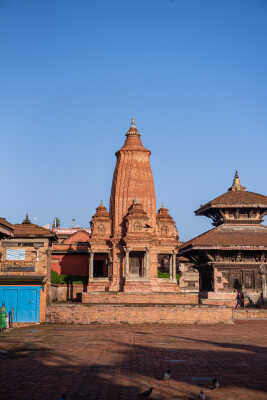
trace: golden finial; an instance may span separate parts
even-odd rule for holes
[[[133,116],[131,119],[131,127],[136,127],[135,122],[135,120]]]
[[[235,190],[240,190],[240,181],[239,177],[238,170],[236,170],[235,175],[233,181],[233,186],[237,189]]]
[[[236,170],[235,173],[232,186],[229,189],[229,191],[239,191],[247,189],[245,187],[241,185],[239,175],[238,170]]]
[[[31,221],[30,221],[28,213],[26,213],[26,216],[22,223],[23,224],[31,224]]]

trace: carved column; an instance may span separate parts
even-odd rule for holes
[[[262,279],[262,288],[263,302],[266,303],[267,303],[267,285],[266,280],[267,276],[266,265],[262,264],[263,265],[260,265],[259,271],[261,275]]]
[[[150,249],[148,248],[146,248],[145,259],[145,265],[144,278],[147,279],[148,279],[149,274],[148,274],[150,262]]]
[[[94,252],[92,251],[90,252],[89,267],[89,281],[93,281],[93,273],[94,257]]]
[[[113,277],[113,259],[111,255],[111,249],[108,254],[108,275],[109,279],[112,279]]]
[[[122,248],[124,249],[125,255],[125,275],[126,281],[129,277],[129,249],[126,247]]]
[[[171,271],[171,279],[176,282],[176,257],[177,253],[175,250],[172,255],[172,259],[171,266],[172,266]]]

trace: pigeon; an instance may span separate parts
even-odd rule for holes
[[[140,397],[144,397],[144,398],[148,397],[152,394],[153,388],[154,387],[150,387],[149,389],[143,392],[139,393],[138,397],[139,396]]]
[[[207,400],[207,397],[203,390],[200,390],[199,396],[198,396],[200,400]]]
[[[163,380],[165,380],[165,381],[170,379],[171,377],[171,371],[169,368],[165,373],[164,371]]]
[[[213,389],[217,389],[220,388],[221,384],[220,383],[219,377],[214,377],[212,380]]]

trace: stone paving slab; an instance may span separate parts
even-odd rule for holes
[[[4,336],[0,336],[0,350],[8,350],[8,354],[0,352],[0,400],[58,400],[63,392],[67,393],[67,400],[138,399],[138,393],[152,386],[154,387],[151,399],[197,399],[200,389],[204,390],[210,400],[251,400],[267,399],[267,321],[241,321],[233,325],[191,326],[171,325],[122,325],[118,326],[84,325],[40,325],[30,328],[17,328]],[[221,389],[210,390],[210,378],[214,375],[220,375],[223,384]],[[161,380],[164,371],[169,368],[172,372],[171,380],[166,381]]]

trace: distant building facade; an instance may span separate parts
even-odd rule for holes
[[[13,317],[13,322],[41,322],[45,320],[46,300],[50,275],[50,250],[52,242],[56,240],[56,235],[48,230],[32,223],[27,216],[21,224],[10,224],[6,220],[0,219],[0,224],[5,226],[5,231],[3,237],[3,230],[0,225],[0,230],[2,238],[0,241],[0,305],[5,304],[7,310]]]

